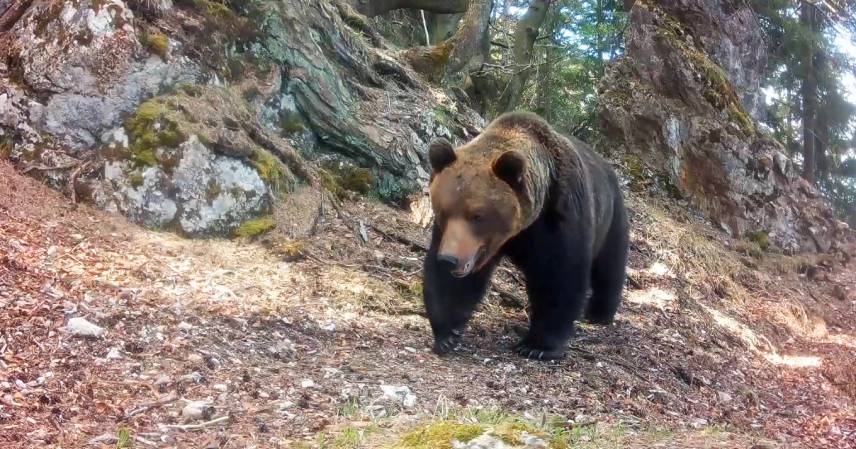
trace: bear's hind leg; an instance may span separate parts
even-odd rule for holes
[[[559,359],[566,356],[567,343],[574,331],[574,321],[580,317],[589,283],[590,263],[588,256],[578,257],[585,250],[579,249],[585,245],[575,245],[564,236],[554,234],[551,239],[534,245],[523,245],[529,251],[521,251],[513,255],[512,259],[525,275],[526,286],[530,307],[530,327],[527,335],[513,350],[524,357],[541,360]]]
[[[593,292],[585,312],[585,320],[591,323],[607,325],[612,323],[621,301],[621,296],[625,279],[628,250],[628,239],[627,224],[624,210],[622,206],[614,218],[608,235],[600,252],[593,262],[591,277],[591,284]]]

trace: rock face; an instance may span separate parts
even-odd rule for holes
[[[244,221],[266,214],[299,184],[339,191],[349,187],[322,169],[328,161],[355,168],[374,193],[391,202],[399,202],[421,191],[428,182],[427,144],[437,136],[466,140],[479,131],[484,121],[457,98],[424,83],[409,67],[397,61],[391,47],[361,19],[337,2],[308,0],[225,2],[202,0],[190,2],[56,1],[0,0],[0,157],[10,156],[21,168],[73,196],[122,213],[142,225],[176,230],[191,236],[228,234]]]
[[[646,0],[636,2],[631,11],[626,55],[610,67],[602,83],[600,118],[605,139],[601,149],[622,159],[637,186],[654,183],[686,199],[735,237],[761,233],[767,234],[770,242],[787,251],[827,251],[844,228],[816,190],[801,178],[779,143],[766,136],[757,127],[752,113],[758,110],[758,88],[765,59],[763,41],[751,10],[745,3],[726,0],[670,0],[658,2]]]
[[[192,135],[175,149],[163,149],[165,156],[177,162],[172,171],[158,165],[135,170],[129,167],[130,162],[107,162],[104,172],[104,178],[113,194],[98,199],[96,203],[105,209],[118,211],[135,221],[149,227],[175,229],[186,235],[195,236],[210,234],[224,234],[231,230],[231,223],[239,223],[249,217],[257,215],[270,207],[270,197],[266,184],[252,166],[234,158],[217,155],[200,142],[197,136]]]

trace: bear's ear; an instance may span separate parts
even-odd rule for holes
[[[456,161],[456,155],[450,142],[444,138],[439,138],[430,143],[429,149],[429,159],[432,169],[435,174],[438,173]]]
[[[523,180],[523,176],[525,172],[526,164],[524,157],[519,153],[515,151],[507,151],[497,158],[493,163],[492,169],[495,175],[515,189],[521,188]]]

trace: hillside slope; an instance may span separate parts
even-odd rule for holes
[[[293,242],[275,231],[256,243],[217,240],[193,241],[142,229],[120,218],[70,203],[67,199],[0,162],[0,448],[101,446],[138,447],[436,447],[450,447],[451,437],[470,438],[486,429],[539,433],[555,447],[853,447],[856,442],[856,375],[852,369],[856,361],[856,269],[839,258],[799,259],[761,252],[755,242],[731,241],[686,217],[630,196],[633,226],[630,285],[617,324],[611,328],[583,327],[567,360],[546,364],[519,359],[508,350],[526,317],[518,302],[523,296],[512,272],[503,270],[496,290],[472,323],[464,344],[451,357],[439,358],[429,352],[429,327],[421,315],[419,270],[426,233],[402,213],[370,202],[344,204],[341,213],[317,222],[312,238]],[[107,330],[102,338],[71,337],[65,328],[72,317],[83,317]],[[408,387],[410,394],[384,394],[383,386]],[[206,401],[211,406],[193,410],[188,401]]]

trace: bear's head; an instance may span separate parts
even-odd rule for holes
[[[464,277],[480,269],[494,258],[504,243],[519,233],[523,225],[520,199],[524,189],[524,176],[526,169],[526,160],[522,154],[512,150],[491,154],[479,151],[455,151],[450,142],[444,139],[439,139],[431,143],[429,150],[429,159],[433,171],[430,186],[430,195],[436,223],[442,236],[437,255],[438,259],[449,264],[453,276]]]

